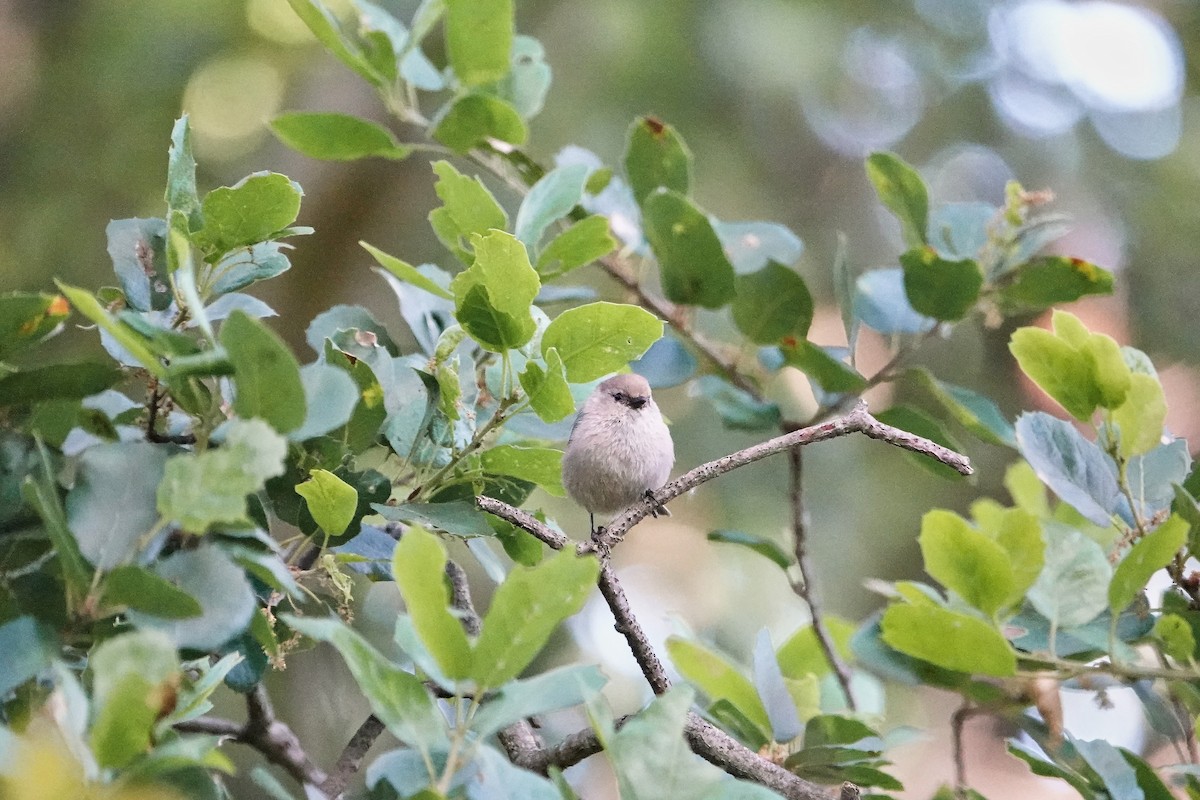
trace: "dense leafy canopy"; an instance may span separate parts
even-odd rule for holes
[[[1200,512],[1186,444],[1165,430],[1166,394],[1149,358],[1057,310],[1048,330],[1019,315],[1113,290],[1113,275],[1083,260],[1013,246],[1046,223],[1015,185],[1002,206],[934,206],[920,172],[890,152],[870,155],[865,176],[900,225],[906,248],[889,266],[855,275],[843,258],[834,271],[846,342],[818,341],[800,239],[781,224],[717,220],[694,196],[693,155],[679,130],[650,116],[635,120],[616,168],[566,161],[548,170],[521,149],[551,79],[539,43],[516,33],[511,0],[424,2],[408,24],[361,0],[349,25],[316,0],[288,0],[315,37],[415,130],[403,140],[382,124],[339,113],[293,112],[271,121],[278,138],[306,156],[338,161],[409,158],[426,147],[463,156],[435,162],[430,228],[446,249],[439,263],[416,266],[363,242],[397,296],[416,347],[409,351],[363,307],[336,305],[311,321],[302,359],[263,320],[275,311],[242,290],[290,268],[282,240],[312,232],[296,225],[304,192],[285,175],[263,171],[201,195],[186,116],[172,130],[163,216],[114,220],[106,230],[117,287],[0,295],[0,776],[6,789],[29,781],[34,761],[57,766],[65,797],[96,781],[131,799],[143,783],[204,787],[202,797],[224,796],[213,776],[232,769],[217,740],[183,724],[207,712],[220,685],[249,693],[296,648],[322,642],[337,650],[377,719],[403,746],[375,756],[366,772],[369,797],[572,797],[570,786],[513,765],[489,741],[495,733],[531,716],[582,705],[627,797],[771,797],[769,789],[729,779],[691,754],[683,734],[692,704],[735,739],[807,780],[897,791],[873,711],[854,704],[857,687],[884,678],[951,689],[976,706],[1012,716],[1043,749],[1014,741],[1011,751],[1040,774],[1060,776],[1086,797],[1166,797],[1161,778],[1134,752],[1062,735],[1061,720],[1025,716],[1028,696],[990,679],[1103,672],[1138,684],[1148,710],[1173,705],[1190,728],[1200,709],[1196,668],[1200,589],[1183,567],[1200,543]],[[608,560],[564,550],[552,556],[524,529],[478,509],[475,496],[537,506],[540,494],[560,495],[564,423],[597,380],[634,366],[656,387],[687,382],[731,429],[792,429],[850,407],[864,390],[889,382],[918,387],[915,399],[877,414],[882,421],[950,446],[950,422],[981,442],[1011,450],[1010,507],[983,497],[964,515],[933,509],[922,518],[917,542],[931,583],[887,583],[887,608],[861,625],[834,618],[798,630],[777,648],[764,628],[746,660],[687,634],[669,637],[665,651],[683,681],[617,729],[599,694],[606,676],[584,663],[548,669],[537,659],[562,623],[583,609]],[[927,337],[1014,317],[1010,347],[1016,366],[1075,422],[1038,410],[1011,422],[988,396],[904,363]],[[404,602],[391,645],[383,649],[350,624],[363,580],[394,582]],[[39,346],[73,314],[96,329],[108,359],[68,364],[39,363]],[[797,556],[751,531],[717,530],[712,547],[744,547],[792,576]],[[597,263],[637,302],[599,301],[561,279]],[[468,607],[455,558],[472,555],[496,585],[483,615]],[[880,372],[861,371],[855,342],[863,325],[892,339],[892,357]],[[780,376],[804,375],[819,408],[804,418],[779,400]],[[1159,606],[1143,600],[1144,587],[1164,568],[1171,584]],[[447,64],[436,68],[424,40],[441,25]],[[702,308],[730,341],[713,343],[694,323]],[[496,176],[522,187],[518,202],[489,188]],[[839,692],[845,661],[855,674]],[[442,102],[426,119],[419,103]]]

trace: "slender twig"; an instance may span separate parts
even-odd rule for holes
[[[445,572],[451,588],[451,606],[460,612],[462,626],[469,635],[478,636],[481,630],[481,620],[474,608],[470,593],[470,587],[465,570],[456,562],[448,560],[445,567]]]
[[[973,716],[980,712],[978,708],[971,706],[969,701],[965,700],[963,704],[951,716],[952,745],[955,775],[954,792],[957,800],[966,800],[969,787],[966,771],[966,759],[964,741],[964,725]]]
[[[644,676],[655,694],[660,695],[666,692],[672,685],[661,661],[655,652],[645,632],[632,612],[623,589],[608,559],[603,559],[599,580],[599,588],[614,616],[616,629],[625,639]]]
[[[748,376],[738,369],[735,359],[722,351],[721,347],[711,341],[692,326],[687,318],[686,309],[656,295],[645,288],[622,258],[615,253],[602,258],[597,262],[604,271],[625,289],[634,295],[639,305],[671,324],[674,330],[724,375],[729,382],[759,400],[763,399],[761,390]]]
[[[245,725],[228,719],[205,716],[175,723],[173,729],[181,733],[191,733],[220,736],[238,739],[243,731]]]
[[[178,723],[173,727],[180,732],[225,736],[258,750],[269,762],[283,768],[298,782],[305,786],[310,798],[329,798],[322,788],[329,777],[312,762],[295,733],[288,725],[278,719],[264,687],[260,682],[246,697],[247,719],[243,724],[220,718],[204,717]]]
[[[343,795],[351,777],[359,770],[368,751],[385,728],[384,723],[372,714],[367,717],[352,736],[340,755],[331,773],[321,787],[328,797],[339,798]]]
[[[821,605],[813,580],[814,573],[807,548],[807,527],[803,502],[802,479],[802,448],[797,446],[789,449],[790,483],[789,492],[791,501],[794,553],[800,574],[800,580],[792,583],[793,590],[803,599],[809,608],[813,633],[829,665],[834,672],[846,700],[847,707],[852,711],[856,711],[856,703],[852,693],[850,670],[841,658],[823,616]]]
[[[750,750],[723,731],[704,720],[694,713],[689,713],[685,726],[685,736],[694,752],[733,776],[751,780],[769,788],[790,800],[829,800],[829,792],[822,787],[801,778]]]
[[[973,470],[965,456],[912,433],[881,423],[868,412],[865,403],[860,402],[853,410],[842,416],[773,438],[699,466],[663,486],[645,500],[637,502],[618,515],[605,530],[598,544],[611,548],[620,542],[631,528],[660,506],[700,485],[738,468],[791,448],[828,440],[856,432],[935,459],[968,476]],[[597,550],[596,545],[585,542],[584,551]]]

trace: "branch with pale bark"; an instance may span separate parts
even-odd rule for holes
[[[861,401],[852,411],[840,417],[788,433],[696,467],[629,508],[587,542],[577,544],[577,553],[597,552],[603,562],[598,586],[647,682],[656,694],[663,694],[672,685],[656,652],[633,612],[609,559],[612,548],[621,542],[630,529],[661,504],[733,470],[788,449],[797,454],[801,446],[858,433],[931,457],[966,475],[973,471],[966,457],[926,439],[875,420]],[[692,713],[687,720],[686,736],[693,751],[733,775],[758,782],[788,798],[812,799],[829,797],[821,786],[808,782],[746,748],[723,731]],[[509,521],[558,551],[566,548],[572,541],[526,512],[493,498],[481,496],[475,499],[481,509]],[[569,738],[552,755],[573,761],[599,751],[599,744],[586,731]],[[797,526],[797,557],[804,561],[803,510],[799,503],[799,455],[793,456],[793,512]],[[851,703],[848,672],[839,660],[827,633],[821,641]],[[570,765],[562,762],[542,760],[552,752],[544,749],[534,754],[512,753],[514,762],[537,767]],[[805,599],[813,606],[808,591],[811,569],[802,571]]]

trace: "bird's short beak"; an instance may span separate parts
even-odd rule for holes
[[[636,396],[629,398],[628,405],[634,409],[641,409],[647,402],[648,398]]]

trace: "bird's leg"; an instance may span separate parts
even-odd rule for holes
[[[644,494],[644,498],[650,505],[650,514],[656,518],[661,515],[666,516],[671,516],[670,512],[663,503],[659,502],[651,489],[647,489]]]
[[[589,512],[589,519],[591,534],[593,538],[595,537],[597,532],[594,520],[594,513]]]

